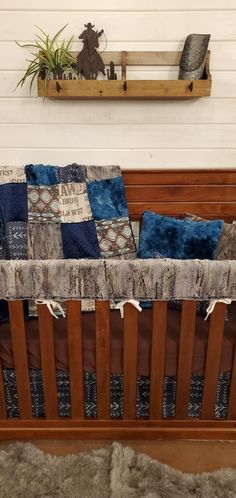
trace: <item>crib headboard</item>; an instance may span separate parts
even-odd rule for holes
[[[223,219],[226,221],[231,221],[236,220],[236,169],[228,169],[183,170],[124,170],[123,175],[126,188],[126,193],[131,219],[136,220],[140,219],[142,212],[147,209],[162,214],[177,216],[187,212],[196,214],[211,219]]]

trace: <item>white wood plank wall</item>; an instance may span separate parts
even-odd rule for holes
[[[173,168],[236,167],[236,0],[124,0],[42,0],[38,2],[31,0],[0,0],[0,164],[18,165],[31,162],[51,164],[67,164],[71,162],[101,164],[119,164],[125,168]],[[27,52],[17,46],[15,40],[22,42],[33,41],[37,24],[52,35],[66,23],[65,39],[75,34],[74,50],[79,49],[78,35],[87,21],[93,22],[98,30],[104,28],[108,41],[107,50],[181,50],[186,36],[192,32],[211,33],[211,70],[213,78],[212,97],[191,101],[148,101],[138,102],[52,101],[38,99],[35,86],[30,96],[29,86],[13,91],[26,65]],[[135,67],[130,73],[130,77],[144,78],[155,77],[163,79],[177,75],[176,69],[162,68],[156,71],[147,68],[137,71]]]

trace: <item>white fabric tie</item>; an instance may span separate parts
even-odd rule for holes
[[[61,313],[64,318],[66,316],[64,311],[62,307],[58,302],[51,300],[36,300],[35,302],[37,305],[46,304],[49,311],[55,318],[59,318],[53,311],[58,309]]]
[[[206,311],[207,311],[207,316],[206,314],[205,320],[207,320],[209,316],[213,311],[215,307],[216,304],[218,303],[231,304],[232,300],[227,298],[223,299],[215,300],[210,301],[210,302]]]
[[[129,300],[123,300],[116,305],[116,309],[120,309],[121,318],[124,318],[124,306],[127,302],[128,303],[132,305],[140,312],[142,311],[142,309],[140,305],[139,306],[139,301],[133,300],[135,299],[131,299]]]

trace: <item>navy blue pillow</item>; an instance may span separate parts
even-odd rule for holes
[[[152,258],[194,259],[213,259],[216,251],[218,242],[225,222],[221,220],[210,222],[205,221],[201,222],[188,219],[179,219],[153,213],[149,211],[144,211],[143,216],[139,242],[138,257],[143,259]],[[197,302],[197,312],[201,315],[205,316],[208,302]],[[177,310],[181,308],[181,301],[169,301],[168,306]],[[142,308],[148,308],[152,307],[152,303],[147,301],[140,304]],[[202,226],[196,226],[199,222]]]
[[[218,241],[221,235],[224,224],[224,220],[210,221],[199,221],[195,222],[188,219],[181,219],[160,215],[146,210],[143,215],[139,244],[138,257],[143,259],[152,258],[194,259],[214,259]]]

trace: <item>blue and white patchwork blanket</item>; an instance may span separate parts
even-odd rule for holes
[[[115,166],[106,167],[82,166],[75,164],[64,167],[37,165],[29,165],[22,168],[16,168],[4,167],[0,168],[0,255],[1,259],[50,259],[109,258],[132,257],[136,250],[128,213],[124,187],[120,168]]]
[[[116,166],[101,167],[97,166],[84,166],[74,164],[63,167],[38,165],[28,165],[24,167],[0,167],[0,259],[23,260],[80,259],[115,258],[119,259],[133,258],[136,253],[136,249],[128,212],[123,181],[120,168]],[[0,302],[0,322],[8,316],[6,303]]]

